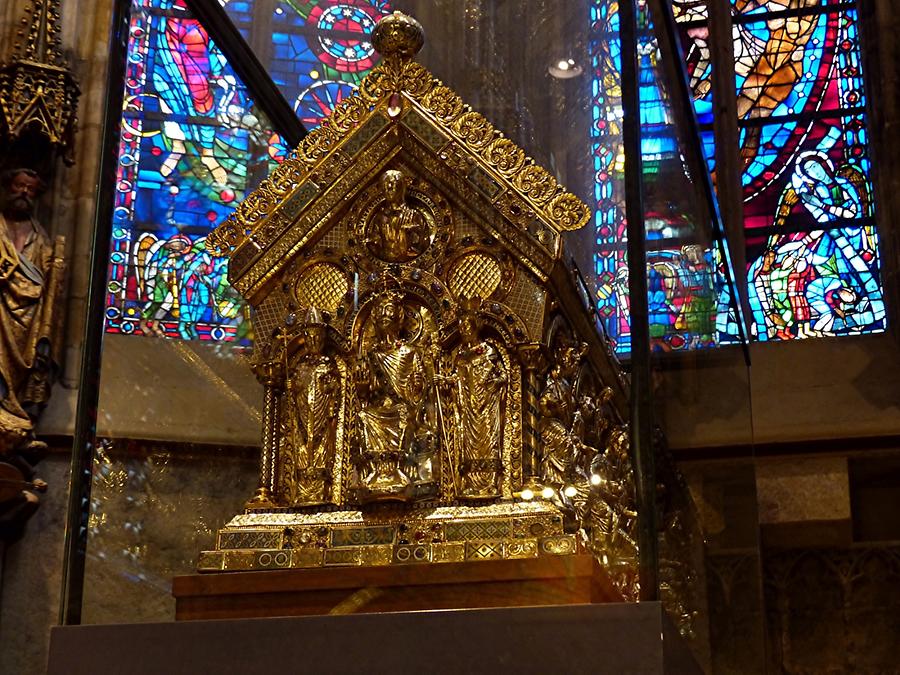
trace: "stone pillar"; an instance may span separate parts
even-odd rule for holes
[[[66,312],[66,349],[62,383],[65,388],[77,388],[88,283],[90,255],[93,231],[100,155],[99,150],[103,143],[101,126],[106,97],[106,75],[108,58],[111,0],[88,2],[81,0],[64,0],[62,4],[62,41],[81,87],[81,95],[74,167],[58,171],[54,185],[53,233],[66,235],[69,276],[69,299]],[[100,186],[112,190],[114,186]]]

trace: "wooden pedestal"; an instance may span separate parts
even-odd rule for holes
[[[603,603],[624,601],[604,571],[591,555],[574,555],[425,565],[327,568],[200,574],[176,577],[173,582],[173,594],[176,599],[176,620],[219,619],[452,609]]]

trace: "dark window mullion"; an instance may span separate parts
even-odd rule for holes
[[[273,128],[282,138],[289,147],[295,147],[306,134],[306,130],[256,55],[230,19],[225,10],[216,0],[185,0],[187,7],[203,26],[229,62],[237,75],[243,82],[257,107],[266,115]]]

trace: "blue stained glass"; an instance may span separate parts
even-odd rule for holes
[[[748,90],[755,95],[768,81],[769,71],[786,73],[792,83],[790,87],[781,87],[786,93],[782,101],[769,97],[744,111],[743,116],[748,117],[787,115],[802,112],[810,100],[810,95],[816,86],[822,86],[831,62],[830,48],[835,38],[835,22],[827,15],[812,16],[795,31],[784,30],[778,22],[772,28],[767,21],[735,25],[736,90]],[[783,85],[784,74],[778,83]],[[761,68],[761,64],[766,64],[766,71]],[[792,64],[787,70],[785,63]]]
[[[621,244],[625,241],[623,176],[624,160],[621,132],[622,111],[620,94],[621,52],[617,6],[613,2],[592,2],[590,9],[592,37],[590,47],[592,76],[591,85],[591,137],[594,165],[594,194],[595,202],[594,225],[596,233],[595,273],[598,315],[617,350],[628,352],[630,336],[627,314],[627,269]]]
[[[869,333],[885,330],[885,311],[879,274],[877,234],[871,225],[791,234],[778,237],[750,267],[748,272],[749,294],[755,337],[760,341]]]
[[[205,237],[267,173],[272,163],[282,160],[290,152],[279,135],[271,131],[236,74],[201,25],[189,13],[183,0],[133,0],[114,216],[114,235],[111,244],[106,316],[106,331],[193,339],[244,342],[250,338],[245,306],[227,282],[227,261],[206,250]],[[264,39],[275,57],[269,67],[279,85],[294,92],[291,100],[304,123],[314,127],[335,103],[347,95],[374,63],[370,45],[358,35],[389,9],[384,0],[303,1],[293,0],[268,5],[274,30],[259,31],[263,3],[229,0],[225,8],[251,47],[255,40]]]
[[[758,340],[792,339],[817,336],[857,334],[884,330],[886,320],[879,270],[878,244],[873,221],[874,193],[869,176],[868,137],[864,113],[865,95],[861,69],[857,10],[849,9],[820,13],[795,13],[770,21],[770,12],[796,8],[786,1],[733,0],[735,10],[755,19],[735,22],[733,37],[743,170],[749,294],[752,312],[751,331]],[[706,111],[701,92],[695,92],[698,115]],[[718,320],[721,334],[730,319],[720,313]],[[706,20],[693,14],[690,21]],[[803,7],[813,9],[813,3],[804,2]]]
[[[308,129],[317,126],[330,107],[351,93],[375,63],[377,54],[365,38],[379,18],[391,11],[387,0],[288,0],[277,3],[270,18],[271,31],[258,35],[260,51],[267,53],[267,67],[274,81]],[[252,34],[252,19],[232,12],[229,4],[225,8],[238,25],[245,24]]]
[[[246,89],[201,25],[191,17],[181,0],[133,0],[116,191],[106,317],[106,331],[193,339],[242,341],[248,336],[243,305],[226,281],[227,261],[206,251],[205,236],[267,172],[272,134],[265,128]]]
[[[675,154],[677,147],[671,120],[659,85],[656,64],[657,49],[654,41],[639,52],[639,73],[641,133],[641,151],[645,160],[653,161]]]
[[[708,168],[711,173],[715,173],[715,164],[716,160],[715,155],[715,135],[711,128],[705,130],[701,130],[701,140],[703,147],[704,155],[706,159]]]
[[[802,24],[807,29],[784,35],[769,27],[767,21],[736,26],[735,48],[736,58],[736,88],[738,92],[738,112],[744,119],[786,116],[822,110],[832,65],[836,22],[826,15],[819,15]],[[776,123],[771,127],[741,128],[741,144],[746,158],[742,180],[746,187],[765,176],[765,185],[785,170],[791,154],[786,152],[776,154],[753,152],[756,147],[765,147],[767,143],[786,148],[792,148],[791,135],[801,122],[792,119]],[[786,87],[783,80],[789,81],[796,78],[792,86]],[[792,67],[780,65],[786,62],[799,64]]]

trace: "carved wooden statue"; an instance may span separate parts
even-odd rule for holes
[[[34,438],[34,420],[49,399],[52,371],[60,350],[61,316],[56,310],[64,274],[64,240],[59,236],[52,242],[34,216],[36,200],[44,185],[35,168],[45,176],[52,174],[56,157],[61,155],[66,164],[72,165],[79,88],[63,57],[59,36],[59,0],[29,0],[25,5],[11,50],[0,59],[0,145],[5,153],[0,162],[4,167],[21,167],[20,161],[32,168],[15,168],[0,176],[0,539],[15,539],[39,502],[36,493],[46,489],[46,484],[34,477],[33,465],[41,458],[47,446]]]
[[[0,454],[11,452],[24,446],[42,446],[33,433],[35,417],[49,399],[51,370],[59,345],[58,332],[59,316],[54,316],[64,270],[63,258],[64,241],[60,236],[52,244],[43,228],[34,218],[35,203],[43,184],[35,172],[25,169],[16,169],[5,174],[2,181],[2,207],[0,211]]]
[[[53,244],[34,216],[35,203],[44,185],[36,173],[28,169],[15,169],[2,175],[0,202],[0,470],[0,539],[13,540],[20,536],[25,522],[33,515],[40,501],[36,493],[46,491],[46,483],[35,476],[33,467],[46,451],[46,444],[34,438],[34,422],[49,398],[52,372],[60,339],[60,318],[56,311],[64,270],[63,258],[64,240],[59,236]]]

